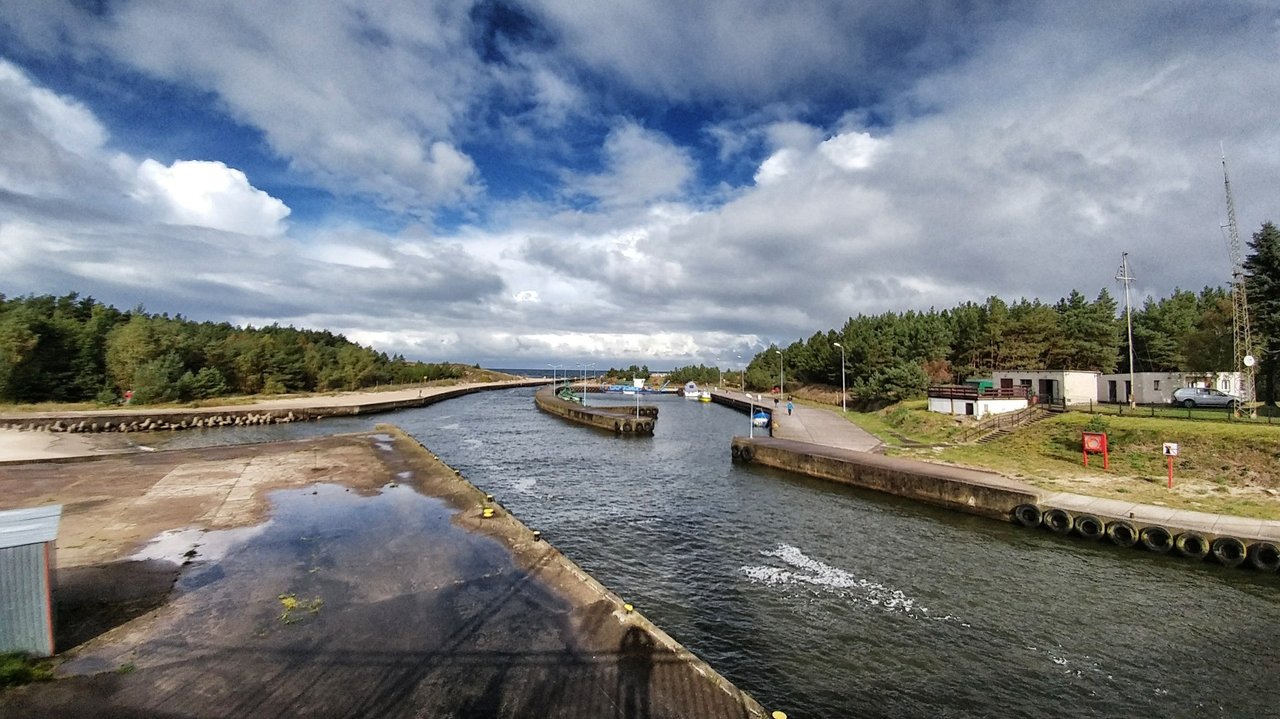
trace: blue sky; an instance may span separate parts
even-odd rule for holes
[[[1112,290],[1121,251],[1128,251],[1140,296],[1227,282],[1220,146],[1229,156],[1242,236],[1277,216],[1280,181],[1280,10],[1273,2],[775,2],[756,0],[584,4],[567,0],[512,2],[157,3],[14,0],[0,5],[0,291],[8,295],[78,291],[114,304],[222,321],[324,327],[407,357],[501,366],[739,363],[772,342],[790,343],[864,313],[947,307],[993,295],[1054,300],[1072,291]]]

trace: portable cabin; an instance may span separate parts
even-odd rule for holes
[[[52,595],[54,587],[55,557],[55,542],[62,509],[61,504],[0,512],[0,652],[22,652],[37,656],[50,656],[55,652]]]

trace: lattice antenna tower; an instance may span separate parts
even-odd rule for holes
[[[1255,360],[1252,349],[1252,337],[1245,279],[1242,248],[1239,237],[1234,204],[1224,151],[1222,161],[1227,209],[1226,237],[1232,270],[1233,327],[1235,368],[1241,379],[1240,395],[1241,401],[1236,410],[1237,415],[1255,416],[1256,410],[1254,402],[1254,370]]]

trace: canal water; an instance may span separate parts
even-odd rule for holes
[[[535,410],[530,389],[484,392],[393,415],[275,426],[155,435],[154,446],[175,447],[234,441],[261,441],[367,429],[380,420],[401,426],[626,600],[761,703],[795,717],[892,717],[1081,716],[1276,717],[1280,706],[1280,578],[1079,541],[730,461],[729,437],[748,432],[747,416],[722,407],[673,397],[644,397],[661,408],[654,437],[618,437],[565,422]]]

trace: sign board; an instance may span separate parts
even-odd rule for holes
[[[641,378],[634,378],[633,383],[634,387],[639,388],[643,388],[645,380]]]
[[[1167,442],[1163,444],[1163,454],[1166,456],[1175,457],[1179,455],[1179,445],[1176,443],[1171,443]]]
[[[1090,453],[1102,453],[1104,460],[1104,469],[1109,469],[1109,451],[1106,433],[1096,432],[1082,432],[1082,448],[1083,462],[1084,466],[1088,467],[1088,457]]]

